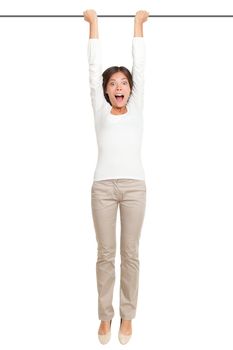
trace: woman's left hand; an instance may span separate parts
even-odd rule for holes
[[[146,20],[147,22],[147,20],[149,16],[149,12],[141,10],[139,11],[137,11],[135,17],[135,21],[142,23],[144,23]]]

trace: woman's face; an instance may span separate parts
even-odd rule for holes
[[[131,91],[129,83],[127,77],[121,72],[115,72],[110,78],[107,84],[106,90],[105,93],[107,93],[112,106],[116,108],[120,108],[126,105],[128,101]]]

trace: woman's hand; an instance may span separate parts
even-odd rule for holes
[[[85,20],[90,23],[90,24],[95,22],[97,19],[98,18],[95,10],[91,9],[89,9],[83,12],[84,17],[84,21]]]
[[[137,11],[135,16],[134,23],[134,37],[143,37],[143,23],[148,20],[149,12],[141,10],[139,11]]]
[[[145,23],[143,22],[147,21],[149,14],[149,12],[141,10],[139,11],[137,11],[135,17],[135,21],[139,22],[140,23]]]
[[[83,12],[84,18],[85,21],[89,22],[90,26],[89,34],[89,38],[98,38],[98,18],[96,13],[95,10],[91,9],[89,9]]]

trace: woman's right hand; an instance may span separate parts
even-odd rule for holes
[[[98,17],[97,16],[96,11],[92,9],[89,9],[83,12],[84,18],[84,20],[90,23],[90,24],[96,21]]]

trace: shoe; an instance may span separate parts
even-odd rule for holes
[[[111,337],[111,324],[112,320],[110,320],[110,326],[109,331],[105,334],[104,335],[98,334],[98,336],[100,343],[104,345],[108,343]]]
[[[132,335],[133,334],[129,335],[123,335],[125,334],[121,333],[121,331],[119,328],[118,338],[121,344],[124,345],[128,343]],[[121,325],[122,323],[122,318],[121,320]]]

